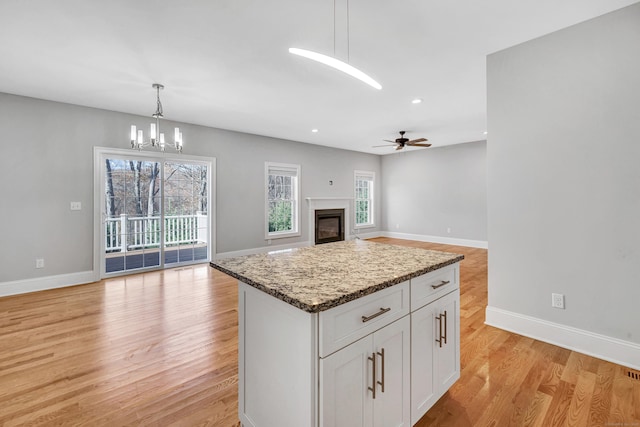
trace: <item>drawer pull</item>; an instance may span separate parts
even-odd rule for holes
[[[448,281],[441,281],[441,283],[437,285],[431,285],[432,289],[437,289],[445,285],[450,283],[450,281],[446,280]]]
[[[372,315],[368,316],[362,316],[362,323],[367,322],[391,310],[391,308],[390,307],[386,308],[382,308],[381,306],[380,311]]]

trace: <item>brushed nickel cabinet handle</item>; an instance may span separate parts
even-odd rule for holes
[[[386,308],[382,308],[381,306],[380,311],[372,315],[368,316],[362,316],[362,323],[367,322],[391,310],[391,308],[390,307]]]
[[[448,281],[441,281],[441,283],[437,285],[431,285],[432,289],[437,289],[445,285],[450,283],[450,281],[446,280]]]
[[[376,367],[376,353],[374,352],[371,357],[367,357],[369,358],[367,359],[372,361],[372,376],[373,378],[372,387],[368,387],[368,390],[372,391],[372,395],[374,400],[376,397]]]
[[[439,343],[439,347],[442,347],[443,342],[442,337],[443,334],[442,333],[443,320],[442,315],[440,315],[436,317],[438,319],[439,323],[439,339],[436,341]]]
[[[376,382],[381,386],[381,392],[385,393],[384,392],[385,376],[385,352],[383,347],[380,352],[376,352],[381,358],[381,364],[382,362],[381,371],[381,381]]]

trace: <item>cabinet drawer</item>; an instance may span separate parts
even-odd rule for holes
[[[409,313],[409,280],[358,299],[319,313],[319,356],[324,357],[387,325]]]
[[[411,279],[411,311],[415,311],[421,307],[458,288],[459,288],[459,262],[450,266],[445,267],[418,277]]]

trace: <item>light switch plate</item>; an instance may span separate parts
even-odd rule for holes
[[[70,210],[74,211],[75,210],[81,210],[81,202],[70,202]]]

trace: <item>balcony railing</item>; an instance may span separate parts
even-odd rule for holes
[[[152,248],[158,248],[161,243],[161,217],[157,216],[135,217],[123,214],[115,218],[108,218],[105,222],[106,252],[127,252],[133,250]],[[177,215],[164,217],[164,242],[165,246],[207,243],[208,239],[208,220],[205,214],[199,212],[194,215]]]

